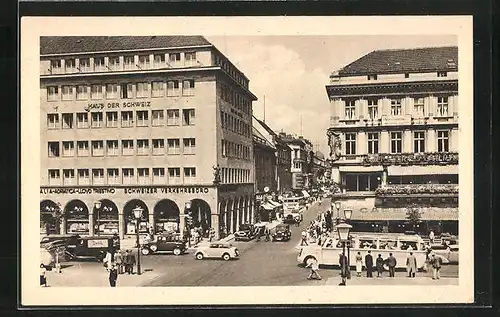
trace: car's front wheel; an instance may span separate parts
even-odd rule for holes
[[[149,255],[150,253],[150,249],[148,248],[142,248],[141,251],[142,254],[145,255]]]
[[[173,254],[176,256],[178,256],[182,253],[180,249],[179,248],[175,248],[173,251]]]
[[[227,261],[230,260],[231,257],[230,256],[228,253],[226,253],[222,256],[223,260]]]
[[[197,260],[202,260],[203,258],[204,257],[202,253],[200,252],[201,253],[197,253],[195,257],[196,257]]]

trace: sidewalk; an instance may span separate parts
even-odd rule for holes
[[[357,286],[362,285],[425,285],[458,285],[458,278],[441,278],[437,280],[434,280],[430,277],[422,276],[413,278],[409,278],[405,276],[396,277],[392,278],[386,276],[381,278],[373,277],[375,278],[357,277],[353,276],[351,279],[346,281],[346,285],[353,285]],[[329,278],[324,281],[323,285],[338,285],[341,281],[341,277],[339,276]]]

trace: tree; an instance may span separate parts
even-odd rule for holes
[[[422,213],[418,207],[414,204],[412,204],[406,208],[406,218],[412,226],[413,228],[414,231],[416,226],[419,222],[420,222],[422,214]]]

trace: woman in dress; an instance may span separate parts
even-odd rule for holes
[[[362,257],[360,253],[361,252],[357,252],[356,259],[355,257],[356,263],[356,271],[357,277],[361,277],[362,269]]]

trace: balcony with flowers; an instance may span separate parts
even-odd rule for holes
[[[372,154],[366,155],[363,159],[363,165],[367,166],[380,165],[384,166],[397,165],[403,166],[416,165],[454,165],[458,164],[458,152],[427,152],[425,153],[411,153],[383,154]]]
[[[375,195],[379,197],[388,197],[409,196],[432,197],[447,197],[458,197],[459,188],[459,184],[398,184],[394,185],[385,185],[387,186],[376,188]]]

